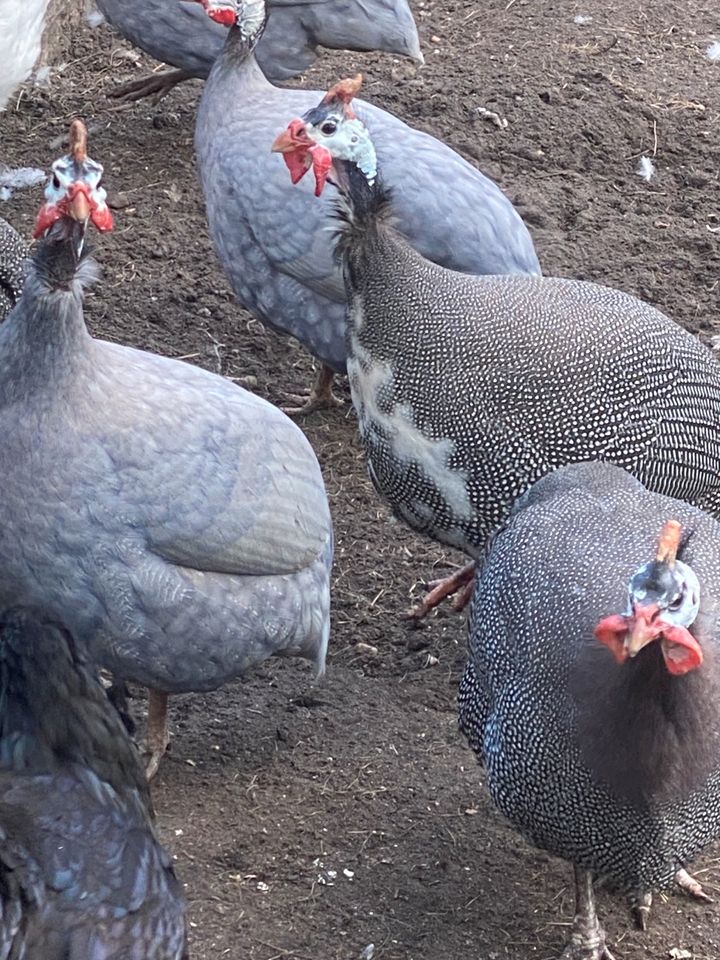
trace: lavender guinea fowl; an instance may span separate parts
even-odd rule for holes
[[[316,59],[318,46],[338,49],[382,51],[423,61],[416,25],[406,0],[268,0],[268,25],[256,53],[260,68],[270,81],[283,81],[306,71]],[[151,93],[165,93],[176,83],[192,77],[206,79],[222,48],[227,32],[220,13],[217,22],[207,17],[198,5],[188,0],[97,0],[98,6],[107,19],[129,41],[157,59],[179,69],[152,75],[119,88],[111,95],[128,99],[138,99]]]
[[[18,300],[21,293],[24,277],[24,264],[28,254],[28,248],[24,241],[9,223],[0,217],[0,321],[3,320]]]
[[[331,197],[313,201],[311,188],[303,183],[293,191],[278,158],[269,157],[269,146],[284,118],[310,109],[320,97],[319,92],[275,88],[263,75],[253,54],[265,21],[265,4],[260,0],[245,3],[204,1],[209,15],[219,11],[238,18],[206,84],[196,125],[196,151],[213,244],[237,297],[263,323],[297,338],[324,366],[305,412],[332,403],[332,374],[346,370],[346,298],[341,273],[333,255]],[[394,187],[393,212],[402,235],[426,256],[446,266],[472,273],[536,273],[539,267],[530,236],[516,211],[498,187],[443,143],[406,125],[393,115],[368,103],[356,102],[357,112],[371,122],[388,180]],[[437,171],[442,171],[443,188],[438,190]]]
[[[17,609],[0,614],[0,956],[36,960],[123,960],[141,956],[146,960],[181,960],[187,956],[184,899],[170,859],[155,835],[149,793],[139,756],[82,649],[63,627]]]
[[[0,504],[0,604],[36,607],[62,622],[117,679],[140,683],[151,689],[149,716],[150,774],[155,770],[166,745],[165,713],[168,693],[214,689],[272,655],[299,655],[323,668],[329,629],[329,576],[333,533],[319,465],[303,432],[277,409],[221,377],[185,363],[90,337],[83,318],[83,289],[97,272],[83,242],[88,221],[106,230],[112,225],[100,182],[103,168],[86,156],[82,124],[74,123],[71,154],[55,162],[36,230],[43,237],[35,249],[22,297],[0,330],[0,464],[4,492]]]
[[[610,461],[626,468],[649,487],[720,513],[720,368],[714,356],[692,336],[648,304],[615,290],[569,279],[519,276],[466,276],[426,260],[392,224],[393,187],[382,178],[370,133],[360,119],[348,117],[343,95],[327,97],[277,138],[273,148],[284,153],[294,177],[312,166],[320,193],[328,177],[338,185],[341,197],[338,250],[343,266],[349,318],[348,367],[351,390],[373,482],[400,518],[416,530],[478,558],[490,533],[504,520],[517,497],[542,475],[567,463],[593,459]]]
[[[701,510],[648,490],[626,472],[611,464],[588,463],[564,467],[539,480],[519,501],[492,543],[478,575],[470,613],[468,666],[460,688],[460,725],[485,767],[485,781],[498,808],[532,843],[571,862],[575,867],[577,901],[571,939],[563,960],[612,960],[594,906],[592,877],[601,875],[623,891],[639,891],[642,911],[650,909],[649,889],[669,885],[675,879],[697,896],[705,895],[685,868],[720,832],[720,624],[717,599],[720,586],[720,524]]]

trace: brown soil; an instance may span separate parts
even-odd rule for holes
[[[309,671],[295,662],[270,662],[245,681],[209,695],[177,698],[172,705],[173,747],[154,786],[161,827],[186,884],[195,960],[359,960],[373,951],[377,960],[490,960],[558,957],[573,909],[569,866],[527,847],[492,809],[473,757],[455,730],[454,694],[465,656],[462,616],[443,609],[419,631],[400,618],[421,580],[459,560],[394,523],[370,486],[351,412],[312,417],[304,426],[323,464],[337,531],[333,632],[326,679],[312,688]],[[384,57],[337,54],[327,58],[304,81],[317,88],[362,68],[368,97],[447,141],[500,182],[530,224],[545,272],[599,280],[644,297],[705,338],[715,334],[720,273],[718,147],[720,65],[704,55],[720,24],[711,0],[658,0],[653,4],[564,0],[426,0],[415,4],[427,62],[422,69]],[[119,81],[136,78],[149,62],[136,63],[106,27],[79,35],[74,59],[44,91],[32,91],[1,119],[3,161],[45,167],[56,157],[70,117],[83,115],[91,127],[91,154],[106,165],[107,186],[127,205],[116,212],[116,231],[96,242],[106,281],[89,299],[87,314],[95,334],[196,362],[240,380],[275,402],[309,384],[312,364],[302,349],[267,332],[238,308],[210,247],[192,157],[192,124],[200,83],[185,84],[157,106],[146,102],[119,111],[104,95]],[[719,957],[719,908],[695,904],[676,894],[658,898],[648,935],[632,929],[624,902],[601,892],[598,905],[617,958]],[[0,211],[28,234],[40,199],[40,189],[16,197]],[[710,892],[720,884],[720,863],[709,850],[697,867]],[[634,172],[641,154],[653,157],[658,175],[649,185]],[[505,130],[477,114],[480,106],[508,120]]]

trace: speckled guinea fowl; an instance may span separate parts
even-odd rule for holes
[[[470,615],[470,662],[460,690],[460,724],[486,768],[485,780],[498,807],[533,843],[574,863],[578,874],[579,908],[567,957],[595,960],[610,956],[593,912],[591,883],[585,871],[604,876],[626,891],[668,885],[679,869],[685,886],[691,880],[683,869],[720,831],[720,624],[717,599],[720,588],[720,525],[706,513],[679,501],[650,492],[626,472],[606,463],[567,466],[540,480],[517,503],[507,523],[493,539],[477,579]]]
[[[417,30],[407,0],[268,0],[268,22],[266,31],[257,48],[257,60],[265,76],[274,81],[282,81],[302,73],[310,67],[317,57],[317,47],[356,50],[377,50],[422,60]],[[118,88],[112,95],[135,99],[154,93],[165,92],[176,83],[192,77],[206,79],[226,40],[227,28],[206,16],[199,3],[191,0],[97,0],[97,5],[107,19],[129,41],[157,59],[172,65],[178,70],[156,74]]]
[[[184,898],[169,857],[155,836],[150,799],[139,756],[80,646],[62,627],[16,610],[0,614],[0,956],[28,960],[129,960],[180,960],[185,956]]]
[[[489,534],[503,521],[516,498],[541,475],[564,464],[593,459],[610,461],[627,468],[652,489],[682,498],[720,514],[720,365],[699,341],[652,307],[620,291],[569,279],[515,276],[475,277],[451,271],[424,259],[391,224],[392,191],[380,177],[370,134],[361,121],[346,116],[342,97],[335,96],[290,125],[273,146],[302,165],[314,167],[320,188],[329,171],[343,194],[338,250],[342,260],[349,307],[348,370],[353,399],[373,481],[396,513],[414,529],[477,558]],[[333,120],[324,134],[325,117]]]
[[[24,264],[28,254],[28,249],[25,242],[10,224],[0,217],[0,321],[3,320],[19,299],[22,289],[24,277]]]
[[[230,1],[222,9],[238,6],[240,21],[235,25],[204,89],[196,127],[196,150],[212,239],[223,267],[240,302],[265,324],[295,337],[332,371],[343,372],[346,366],[346,299],[341,273],[332,252],[332,198],[313,199],[311,186],[303,182],[294,191],[279,158],[269,156],[269,146],[286,117],[311,109],[321,95],[315,91],[276,88],[265,79],[252,53],[262,31],[266,5],[260,0],[242,5]],[[385,110],[357,100],[356,110],[371,123],[389,184],[393,184],[393,210],[399,230],[422,254],[446,266],[472,273],[537,273],[539,266],[528,231],[513,206],[497,186],[442,142],[409,126]],[[309,408],[332,401],[326,376],[324,392],[319,385]]]
[[[88,216],[101,230],[112,225],[99,182],[103,168],[87,157],[76,125],[74,152],[55,163],[36,231],[45,237],[36,245],[21,301],[0,329],[0,471],[4,479],[0,507],[0,605],[34,606],[67,624],[101,665],[121,679],[138,682],[154,690],[150,744],[154,766],[165,747],[164,710],[167,693],[213,689],[273,654],[304,656],[323,668],[329,631],[329,571],[332,553],[332,528],[321,472],[310,445],[298,427],[274,407],[221,377],[188,364],[90,337],[83,318],[82,290],[96,272],[82,245]]]

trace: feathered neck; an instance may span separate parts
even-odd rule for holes
[[[83,312],[83,289],[97,279],[98,269],[85,247],[79,254],[76,239],[53,229],[47,238],[39,242],[32,254],[22,295],[15,308],[0,329],[0,400],[17,399],[26,392],[45,386],[53,387],[60,381],[74,376],[92,341],[85,324]]]
[[[87,770],[112,787],[117,794],[132,799],[136,796],[147,811],[151,810],[149,790],[136,748],[132,743],[117,712],[110,703],[93,667],[70,634],[57,624],[44,622],[25,612],[11,611],[0,617],[0,770],[35,774],[50,773],[71,765]]]
[[[683,676],[672,676],[666,668],[659,643],[651,643],[634,659],[621,664],[613,663],[606,650],[594,641],[589,641],[582,649],[573,669],[571,687],[576,708],[577,742],[585,763],[618,795],[638,804],[650,807],[682,797],[699,788],[720,766],[720,677],[711,642],[702,643],[706,658],[701,667]]]
[[[338,248],[342,253],[350,245],[355,245],[377,232],[378,225],[387,219],[391,198],[390,189],[385,186],[379,171],[372,183],[353,161],[335,160],[333,166],[335,182],[339,192],[339,201],[337,205],[337,215],[342,224],[338,233]]]
[[[243,4],[242,12],[235,25],[230,28],[221,55],[222,62],[228,65],[242,63],[252,55],[265,29],[267,21],[267,9],[264,0],[252,0]]]

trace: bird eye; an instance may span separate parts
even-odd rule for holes
[[[53,174],[52,183],[53,187],[56,189],[60,189],[61,185],[57,175]]]
[[[668,604],[668,609],[674,611],[679,610],[681,606],[683,601],[683,594],[678,592]]]
[[[337,128],[336,122],[332,120],[328,120],[323,123],[320,128],[322,133],[327,135],[331,135],[335,133]]]

